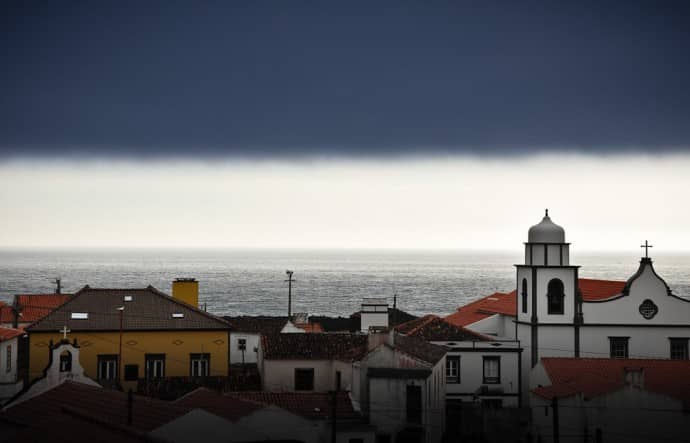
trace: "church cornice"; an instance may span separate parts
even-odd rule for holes
[[[626,296],[629,295],[630,289],[635,280],[637,280],[644,272],[645,267],[648,266],[653,274],[657,279],[663,283],[666,290],[667,295],[678,299],[686,302],[690,302],[690,300],[685,299],[677,296],[673,294],[671,289],[662,277],[657,274],[653,266],[651,258],[647,257],[643,257],[640,261],[640,265],[637,271],[627,280],[625,285],[622,291],[622,296]]]

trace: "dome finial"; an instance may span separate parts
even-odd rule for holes
[[[545,209],[545,217],[548,217],[548,209],[549,208]]]

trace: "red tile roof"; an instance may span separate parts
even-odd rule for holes
[[[461,307],[454,313],[444,318],[446,321],[454,325],[463,327],[489,317],[495,314],[500,314],[516,316],[516,290],[509,293],[496,293],[480,299]]]
[[[308,333],[320,333],[325,332],[319,323],[298,323],[294,325],[296,326],[296,327],[304,330]]]
[[[534,388],[532,392],[544,398],[565,397],[580,393],[589,398],[616,391],[624,387],[624,376],[626,368],[642,369],[643,373],[643,390],[671,397],[683,401],[690,401],[690,360],[623,359],[567,358],[542,358],[542,362],[551,382],[549,386]]]
[[[3,342],[24,334],[24,331],[21,329],[17,329],[0,327],[0,342]]]
[[[239,399],[269,405],[274,405],[301,416],[312,419],[326,419],[330,417],[331,409],[331,403],[330,394],[326,393],[305,393],[283,392],[279,393],[273,392],[255,391],[257,392],[232,392],[225,395]],[[339,419],[356,419],[360,418],[359,414],[353,409],[352,403],[347,392],[342,391],[337,394],[336,407],[336,411]]]
[[[453,324],[435,315],[427,315],[420,318],[398,325],[395,329],[399,332],[408,336],[414,336],[429,341],[483,341],[492,340],[491,338],[459,326]]]
[[[466,326],[496,314],[500,314],[512,316],[516,316],[517,309],[516,290],[508,293],[502,293],[498,292],[470,303],[459,308],[456,312],[444,318],[445,320],[457,326]],[[578,283],[584,302],[600,301],[620,295],[625,286],[625,282],[621,281],[590,279],[580,278]]]
[[[20,323],[33,323],[39,320],[63,304],[71,298],[73,294],[25,294],[15,295],[14,304],[18,309],[21,314],[17,321]],[[3,304],[0,310],[0,323],[12,323],[14,320],[14,314],[11,306]]]
[[[367,336],[362,334],[337,333],[331,334],[288,333],[286,334],[278,334],[261,337],[264,358],[268,360],[334,360],[352,361],[365,354],[367,347]]]
[[[619,295],[625,286],[626,282],[622,281],[601,280],[580,278],[578,282],[583,299],[584,302],[603,300]]]

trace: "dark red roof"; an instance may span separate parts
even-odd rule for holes
[[[127,425],[127,393],[67,381],[35,397],[9,407],[0,417],[6,417],[27,423],[31,426],[52,423],[62,412],[63,408],[68,407],[73,409],[83,415],[105,422],[117,425]],[[157,428],[189,412],[189,408],[159,400],[134,395],[133,408],[133,420],[131,428],[147,432]]]
[[[220,417],[235,421],[256,411],[265,408],[263,404],[251,401],[246,401],[239,398],[221,394],[206,388],[199,388],[174,401],[175,404],[191,409],[200,408]]]
[[[326,419],[330,417],[331,409],[331,403],[330,394],[326,393],[319,393],[271,392],[258,391],[254,392],[232,392],[225,395],[239,399],[269,405],[274,405],[301,416],[312,419]],[[361,417],[353,408],[352,403],[347,392],[342,391],[337,394],[336,409],[337,415],[339,419],[356,419]]]
[[[268,360],[332,360],[353,361],[365,353],[367,346],[367,336],[362,334],[339,333],[327,334],[293,333],[286,333],[262,336],[262,348],[264,358]]]
[[[466,326],[496,314],[500,314],[516,316],[516,290],[509,293],[500,293],[498,292],[470,303],[461,307],[454,313],[446,317],[445,320],[450,323],[457,326]]]
[[[551,385],[533,389],[532,392],[544,398],[565,397],[580,393],[589,398],[616,391],[624,387],[625,383],[624,378],[626,369],[642,370],[643,376],[643,390],[671,397],[683,401],[690,401],[690,360],[634,359],[554,358],[542,358],[541,361],[551,381]]]
[[[394,329],[399,332],[408,336],[418,337],[427,341],[487,341],[492,339],[490,338],[457,325],[452,324],[445,320],[435,315],[427,315],[399,325]]]
[[[602,300],[610,298],[615,296],[621,294],[625,286],[626,282],[620,281],[589,279],[582,278],[578,280],[579,286],[584,302]]]
[[[24,334],[24,331],[21,329],[17,329],[0,327],[0,342],[6,341]]]
[[[25,294],[15,295],[14,304],[18,309],[21,314],[17,321],[20,323],[33,323],[39,320],[70,299],[72,294],[53,294]],[[12,307],[3,303],[0,309],[0,323],[12,323],[14,320],[14,315]]]
[[[516,290],[508,293],[503,293],[497,292],[458,308],[456,312],[445,317],[445,320],[457,326],[466,326],[496,314],[500,314],[512,316],[516,316],[517,310],[516,302],[517,304]],[[603,300],[620,295],[626,283],[621,281],[602,280],[581,278],[577,281],[584,301],[589,302]]]

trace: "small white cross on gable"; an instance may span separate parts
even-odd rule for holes
[[[67,334],[72,331],[71,330],[67,328],[66,324],[59,332],[61,332],[63,335],[63,339],[66,340],[67,338]]]

